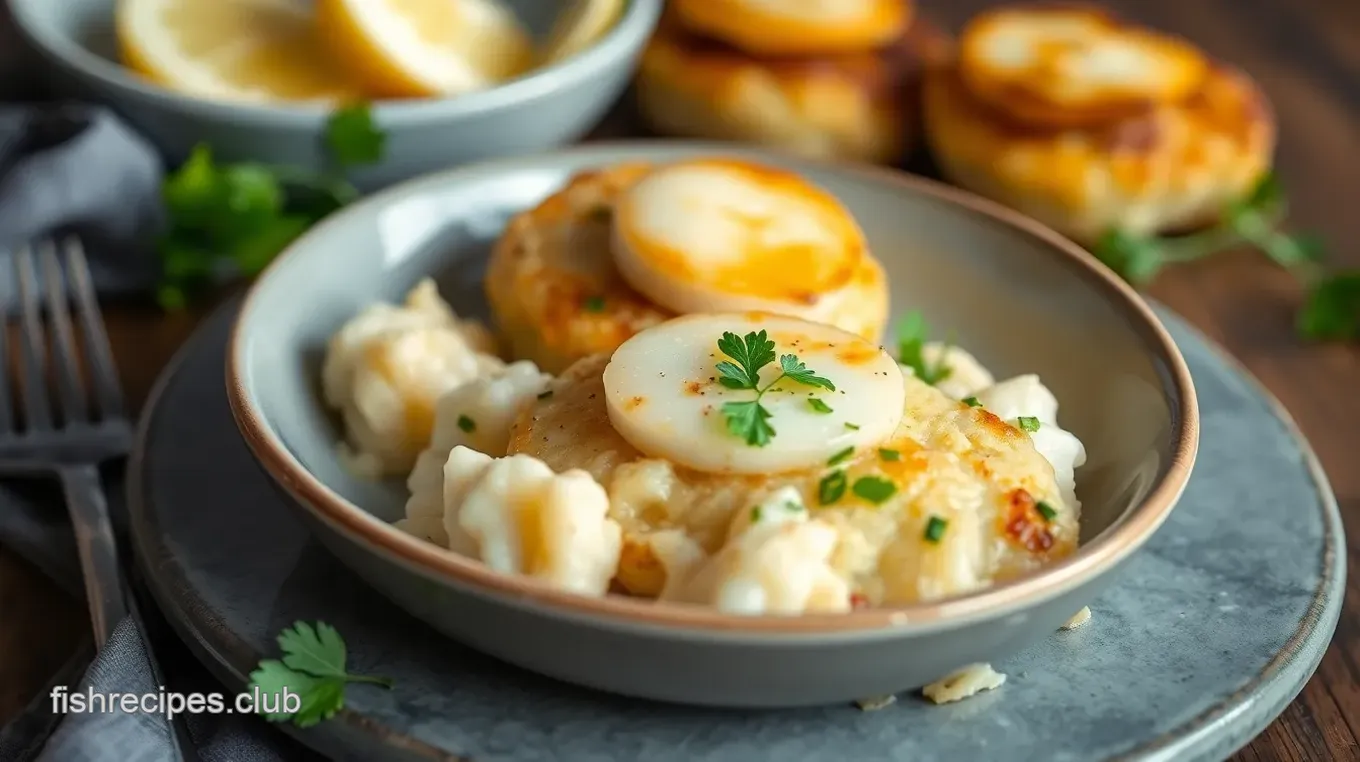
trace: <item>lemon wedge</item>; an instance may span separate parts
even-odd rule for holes
[[[531,38],[511,12],[493,0],[317,0],[315,7],[316,31],[335,59],[375,96],[399,98],[454,95],[484,89],[521,73],[534,62]]]
[[[116,35],[125,66],[164,87],[189,95],[238,101],[269,102],[320,100],[333,101],[358,96],[358,91],[330,66],[313,32],[312,15],[306,4],[293,0],[120,0],[116,13]]]
[[[541,65],[553,64],[578,54],[596,43],[608,33],[623,14],[626,0],[572,0],[569,6],[562,12],[552,30],[539,58]]]

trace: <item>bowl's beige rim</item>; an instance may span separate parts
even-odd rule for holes
[[[410,193],[413,186],[441,180],[468,170],[483,171],[553,156],[601,154],[649,148],[677,149],[788,160],[891,185],[963,207],[986,216],[1047,245],[1122,311],[1170,371],[1170,383],[1180,400],[1179,427],[1173,434],[1173,454],[1165,476],[1116,528],[1109,529],[1065,559],[1034,574],[951,599],[905,606],[866,609],[837,614],[788,617],[727,615],[707,608],[618,596],[589,597],[557,590],[530,578],[504,574],[409,535],[349,502],[306,470],[269,429],[240,376],[246,346],[239,327],[264,283],[298,248],[291,245],[262,272],[244,297],[228,346],[226,385],[232,413],[248,447],[273,479],[315,517],[344,534],[383,553],[393,555],[434,579],[445,578],[562,612],[645,625],[732,633],[822,635],[923,627],[932,629],[1000,615],[1044,602],[1107,571],[1135,552],[1165,521],[1186,487],[1197,453],[1200,427],[1197,400],[1190,372],[1173,339],[1145,301],[1133,289],[1076,244],[1038,222],[1004,206],[940,182],[885,168],[789,157],[729,144],[639,140],[595,143],[529,157],[495,160],[448,170],[395,186],[360,202],[364,207]],[[318,224],[318,229],[343,223],[354,210],[353,206]]]
[[[660,0],[629,0],[623,14],[605,36],[575,55],[547,65],[536,67],[523,75],[480,91],[457,96],[373,100],[372,108],[382,127],[417,126],[486,113],[534,100],[563,86],[563,79],[588,79],[592,74],[629,55],[629,49],[641,50],[660,16]],[[22,6],[13,13],[21,37],[62,68],[110,87],[150,101],[164,108],[182,111],[206,120],[231,120],[244,125],[313,128],[330,116],[337,104],[316,102],[278,103],[220,100],[176,92],[144,78],[119,63],[99,55],[67,36],[44,34],[28,23]]]

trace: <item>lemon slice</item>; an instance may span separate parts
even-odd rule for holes
[[[522,73],[534,61],[531,38],[512,13],[494,0],[316,0],[317,32],[337,60],[374,95],[381,97],[423,97],[455,95],[483,89]]]
[[[358,96],[358,91],[330,66],[313,32],[311,13],[305,4],[292,0],[120,0],[116,14],[116,33],[123,61],[129,68],[165,87],[189,95],[238,101],[270,102],[304,100],[330,101]]]
[[[972,93],[982,100],[1025,121],[1054,126],[1074,126],[1094,124],[1132,114],[1157,104],[1178,102],[1194,92],[1201,84],[1209,67],[1205,58],[1194,46],[1170,36],[1123,24],[1101,11],[1083,8],[1029,8],[992,11],[974,19],[960,37],[960,74]]]
[[[617,22],[622,15],[626,0],[572,0],[571,4],[559,17],[540,56],[541,63],[545,65],[555,63],[578,54],[602,39]]]

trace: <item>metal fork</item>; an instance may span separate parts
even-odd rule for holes
[[[127,455],[132,441],[132,431],[82,245],[75,237],[62,242],[46,241],[12,251],[12,273],[18,294],[21,334],[18,353],[9,346],[8,321],[0,322],[0,475],[55,475],[60,482],[73,525],[96,645],[102,649],[118,622],[128,615],[130,605],[140,631],[145,632],[119,563],[117,545],[99,473],[101,463]],[[174,740],[181,759],[195,760],[181,716],[174,717]],[[71,316],[73,303],[83,339],[78,348]],[[145,644],[153,672],[159,680],[161,671],[149,644]],[[60,404],[52,405],[47,384],[50,372]],[[18,395],[10,392],[11,368],[18,379]],[[84,375],[89,377],[94,394],[87,394]],[[47,335],[53,347],[48,359]],[[88,374],[81,372],[82,358]]]

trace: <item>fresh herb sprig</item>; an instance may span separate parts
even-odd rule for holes
[[[1147,286],[1166,266],[1202,259],[1223,251],[1247,246],[1263,252],[1269,259],[1295,275],[1308,289],[1308,297],[1297,318],[1296,329],[1305,337],[1315,339],[1353,339],[1360,335],[1360,271],[1329,271],[1323,264],[1325,251],[1321,242],[1313,236],[1285,233],[1282,227],[1287,211],[1287,203],[1278,179],[1269,172],[1242,198],[1228,206],[1217,225],[1197,233],[1174,237],[1141,236],[1118,230],[1108,231],[1093,249],[1093,254],[1134,287]]]
[[[776,433],[770,423],[771,413],[761,403],[763,396],[779,383],[786,380],[805,385],[835,391],[835,385],[829,380],[817,375],[793,354],[785,354],[778,357],[781,374],[762,386],[759,371],[776,360],[775,343],[768,338],[766,331],[748,333],[744,338],[732,332],[724,332],[717,344],[720,351],[729,359],[719,362],[716,367],[719,374],[718,382],[728,389],[755,391],[755,397],[750,400],[725,402],[721,408],[729,432],[745,440],[748,445],[759,447],[767,446]]]
[[[928,362],[925,356],[924,349],[929,337],[929,327],[920,312],[911,312],[899,322],[897,331],[898,347],[898,362],[912,369],[915,377],[928,384],[935,385],[949,377],[953,369],[944,363],[948,352],[948,347],[932,362]]]
[[[283,655],[281,660],[264,659],[250,675],[250,687],[258,690],[267,708],[276,710],[263,715],[272,722],[291,722],[300,727],[308,727],[331,717],[344,706],[344,692],[348,683],[371,683],[390,689],[394,682],[388,678],[348,674],[346,670],[347,653],[345,643],[335,628],[323,622],[312,624],[300,621],[278,634],[277,641]],[[301,699],[296,711],[288,712],[284,698],[288,693]]]
[[[161,189],[168,226],[156,247],[162,271],[156,299],[168,311],[185,307],[196,291],[227,275],[251,276],[258,273],[284,248],[317,221],[357,198],[360,192],[342,176],[342,169],[378,161],[385,147],[385,136],[375,125],[369,105],[360,103],[341,108],[330,116],[322,142],[334,167],[322,173],[291,167],[273,166],[255,162],[218,164],[209,145],[197,144],[184,164],[166,178]]]

